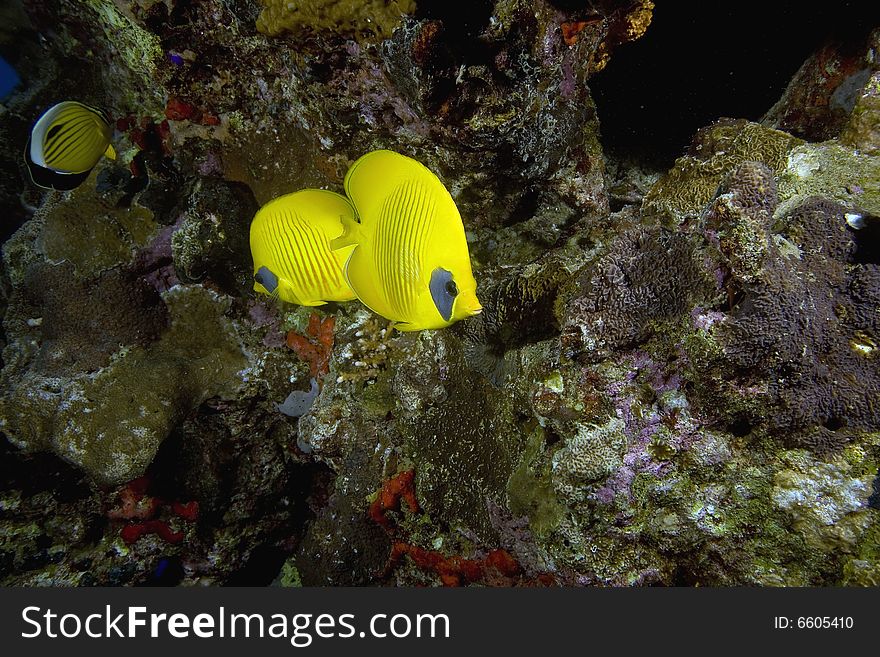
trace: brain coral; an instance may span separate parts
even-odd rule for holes
[[[709,229],[716,231],[720,248],[733,275],[738,278],[753,280],[762,270],[770,244],[768,229],[772,215],[778,203],[775,180],[772,170],[761,162],[748,161],[741,164],[728,175],[706,214],[706,224]]]
[[[606,424],[597,427],[579,426],[576,433],[567,440],[564,448],[554,454],[552,462],[554,488],[561,497],[571,503],[583,498],[587,490],[585,485],[610,475],[623,464],[623,456],[627,443],[623,420],[613,417]]]
[[[597,361],[609,356],[614,350],[634,345],[649,338],[653,322],[676,316],[689,310],[693,300],[709,293],[715,288],[703,267],[697,243],[683,233],[673,233],[660,228],[638,229],[623,233],[613,242],[605,255],[586,267],[561,292],[556,303],[556,313],[562,327],[562,343],[567,354],[588,361]]]
[[[765,401],[769,408],[756,407],[750,420],[760,424],[766,419],[770,429],[786,433],[794,443],[823,452],[847,442],[847,429],[874,430],[880,423],[880,373],[873,359],[876,354],[875,336],[880,335],[880,315],[877,303],[880,298],[880,266],[875,262],[857,262],[860,235],[846,225],[843,207],[814,196],[781,219],[785,237],[799,247],[799,255],[785,255],[771,246],[767,264],[753,284],[744,286],[743,297],[717,332],[725,354],[726,371],[744,384],[758,380],[767,382]]]
[[[696,217],[714,196],[725,175],[741,163],[747,161],[760,161],[777,173],[785,169],[791,149],[803,142],[785,133],[742,120],[723,119],[697,132],[688,153],[676,161],[675,166],[656,183],[645,197],[642,208],[643,216],[666,223],[678,224],[686,217]]]
[[[118,269],[107,270],[91,282],[75,278],[71,264],[65,262],[57,265],[43,264],[32,268],[26,276],[24,286],[16,292],[13,304],[22,303],[21,311],[26,307],[32,310],[31,317],[40,317],[39,333],[42,344],[35,367],[51,377],[78,371],[95,371],[109,364],[112,355],[123,347],[137,345],[144,346],[156,339],[167,326],[168,316],[166,306],[154,288]],[[29,318],[20,314],[8,316],[7,322],[18,324],[18,329],[24,329]]]

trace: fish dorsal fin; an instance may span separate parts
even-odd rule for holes
[[[355,208],[365,232],[369,234],[387,199],[406,183],[413,183],[422,190],[430,200],[434,209],[432,221],[437,222],[440,233],[450,237],[457,243],[464,243],[464,229],[460,214],[450,194],[442,182],[432,171],[416,160],[389,150],[377,150],[366,154],[354,163],[346,174],[344,185],[347,194]]]
[[[388,150],[377,150],[366,154],[356,161],[347,172],[344,183],[345,191],[356,209],[361,223],[368,224],[374,222],[385,200],[403,183],[409,180],[427,178],[440,185],[439,180],[429,170],[416,160]]]

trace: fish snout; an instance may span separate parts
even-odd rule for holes
[[[458,300],[462,313],[462,315],[466,317],[480,314],[482,312],[483,308],[476,296],[475,292],[462,292]]]

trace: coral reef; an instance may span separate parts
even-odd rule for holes
[[[32,329],[22,317],[16,323],[23,328],[14,332],[7,322],[8,352],[24,352],[24,358],[6,357],[2,375],[5,393],[0,400],[0,423],[4,432],[17,446],[31,450],[50,449],[61,457],[84,468],[98,482],[110,484],[124,482],[142,473],[155,455],[162,441],[189,411],[208,398],[218,394],[234,395],[238,370],[245,364],[238,342],[223,315],[224,301],[203,287],[186,288],[173,288],[164,295],[170,326],[146,346],[115,341],[116,336],[107,338],[114,350],[105,366],[80,360],[76,352],[64,354],[66,370],[59,378],[56,331],[62,335],[66,328],[52,327],[45,321]],[[35,346],[23,351],[18,341]],[[119,312],[118,304],[109,309],[111,313]],[[105,320],[101,328],[114,324]],[[94,307],[83,308],[90,315]],[[69,341],[62,348],[73,348]]]
[[[876,43],[877,36],[873,35],[867,43],[842,45],[838,42],[826,43],[807,59],[794,76],[780,99],[762,118],[763,124],[812,141],[822,141],[838,136],[850,118],[859,95],[876,65],[870,50]]]
[[[731,172],[720,188],[705,217],[707,228],[716,232],[719,248],[725,258],[725,263],[732,275],[743,281],[752,282],[757,279],[765,266],[771,243],[768,231],[771,217],[778,204],[775,178],[771,169],[761,162],[744,162]]]
[[[566,442],[564,447],[553,454],[552,471],[554,488],[558,496],[570,504],[576,503],[578,496],[586,491],[585,484],[604,479],[620,468],[623,463],[623,456],[626,446],[627,438],[624,432],[624,422],[618,418],[612,418],[607,424],[599,427],[580,426],[573,436]]]
[[[699,245],[682,233],[674,233],[661,228],[646,229],[636,228],[623,233],[610,244],[607,253],[582,269],[557,297],[556,310],[562,330],[562,345],[569,357],[596,360],[608,357],[613,351],[632,346],[647,338],[654,323],[684,313],[696,299],[704,298],[713,286],[702,265]]]
[[[786,133],[743,120],[721,119],[712,125],[700,130],[692,142],[686,155],[678,159],[672,169],[661,177],[644,198],[642,209],[643,216],[664,223],[673,223],[696,217],[714,196],[726,173],[744,161],[758,161],[766,165],[776,174],[781,173],[790,161],[789,152],[802,141]]]
[[[309,364],[309,370],[311,378],[319,378],[327,374],[329,367],[329,362],[334,340],[334,334],[335,318],[331,317],[322,318],[316,313],[312,313],[309,318],[308,328],[303,336],[292,330],[287,334],[286,343],[303,361]]]
[[[401,500],[405,502],[411,512],[416,513],[420,508],[414,490],[414,470],[409,470],[400,473],[386,481],[376,495],[369,508],[369,516],[378,524],[390,531],[393,526],[386,513],[399,507]]]
[[[197,282],[207,278],[223,290],[239,296],[252,288],[251,268],[247,263],[249,256],[249,249],[247,237],[250,220],[258,208],[250,191],[242,185],[205,178],[198,181],[194,189],[188,196],[188,206],[177,220],[180,224],[171,237],[172,258],[177,275],[186,282]]]
[[[372,0],[368,2],[355,2],[340,0],[315,0],[295,4],[279,0],[260,0],[264,7],[256,23],[257,30],[270,36],[276,36],[286,31],[294,32],[305,29],[320,30],[331,30],[335,32],[357,34],[361,32],[373,32],[376,37],[387,38],[404,14],[412,13],[416,3],[411,0]]]
[[[408,556],[417,567],[437,574],[443,586],[459,586],[471,583],[488,582],[497,586],[509,586],[514,583],[521,570],[515,560],[504,550],[492,550],[482,559],[467,559],[455,556],[447,557],[436,551],[430,551],[397,541],[393,545],[388,568],[393,569],[404,556]]]
[[[0,382],[0,584],[11,585],[243,584],[428,586],[875,585],[880,581],[880,373],[880,290],[877,30],[856,43],[821,45],[761,121],[711,116],[668,171],[611,155],[600,140],[600,114],[589,88],[633,42],[651,31],[655,3],[498,0],[472,3],[460,13],[440,2],[303,2],[42,0],[9,9],[12,30],[0,25],[0,47],[22,76],[22,86],[0,108],[0,203],[9,210],[0,273],[2,360]],[[440,176],[461,211],[484,312],[445,330],[402,334],[355,302],[300,309],[253,293],[247,228],[260,203],[308,187],[341,191],[348,165],[373,148],[390,148],[417,158]],[[84,184],[70,193],[43,192],[30,185],[20,157],[32,121],[48,106],[67,96],[106,108],[116,121],[117,162],[103,161]]]
[[[847,123],[840,136],[842,142],[868,154],[873,155],[880,155],[880,72],[874,72],[863,88],[860,96],[856,101]]]
[[[770,426],[793,434],[803,429],[815,430],[808,440],[824,446],[833,441],[819,426],[828,430],[871,429],[880,419],[875,405],[879,382],[870,357],[851,344],[858,335],[875,335],[880,327],[875,309],[880,290],[877,264],[855,262],[857,233],[847,227],[842,207],[822,199],[812,197],[779,220],[786,240],[797,248],[800,257],[782,255],[771,243],[766,232],[759,242],[772,252],[756,281],[741,291],[743,297],[727,323],[716,330],[726,363],[734,369],[727,372],[748,372],[749,378],[767,381],[761,410],[748,414],[753,423],[768,419]]]
[[[120,531],[120,536],[126,544],[133,544],[145,535],[156,534],[163,540],[172,544],[180,543],[185,537],[184,531],[173,531],[166,521],[155,517],[165,504],[161,499],[147,494],[150,482],[149,476],[142,476],[126,484],[118,493],[120,504],[119,508],[110,510],[107,515],[111,520],[138,520],[124,526]],[[197,501],[183,503],[175,502],[170,505],[174,515],[190,522],[197,521],[199,508]]]

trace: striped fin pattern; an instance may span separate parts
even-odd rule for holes
[[[386,199],[380,211],[375,232],[376,242],[374,248],[374,266],[390,307],[396,317],[410,317],[422,287],[420,283],[422,265],[435,215],[436,203],[429,189],[419,179],[411,179],[399,185]]]
[[[288,209],[278,209],[266,215],[258,228],[259,239],[271,250],[274,262],[270,268],[276,275],[289,281],[300,303],[333,300],[341,287],[347,287],[340,266],[331,252],[328,239],[324,233],[311,225],[296,210]]]
[[[86,107],[76,104],[71,104],[61,110],[46,130],[42,147],[43,158],[46,166],[57,171],[80,172],[90,169],[96,164],[107,147],[106,125],[100,115]]]

